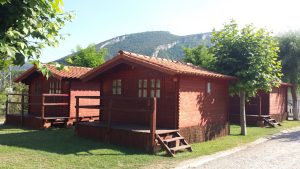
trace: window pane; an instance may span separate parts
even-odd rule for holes
[[[160,89],[156,90],[156,97],[159,98],[160,98]]]
[[[115,88],[116,84],[116,80],[113,80],[113,85]]]
[[[117,94],[120,95],[121,95],[121,88],[117,88]]]
[[[138,91],[138,97],[142,97],[142,90],[140,88]]]
[[[139,88],[142,88],[142,80],[139,80],[138,84]]]
[[[151,88],[155,88],[155,80],[153,79],[151,79]]]
[[[156,84],[156,88],[160,88],[160,81],[161,80],[157,79]]]
[[[121,80],[117,80],[117,86],[121,87]]]
[[[143,91],[143,97],[147,97],[147,90],[145,88]]]
[[[116,93],[116,88],[113,87],[112,90],[114,96]]]
[[[207,84],[207,93],[210,94],[211,92],[211,83],[209,81]]]
[[[154,90],[151,90],[150,94],[150,98],[151,96],[153,99],[154,95]]]
[[[147,88],[147,80],[145,78],[143,82],[143,87],[146,88]]]

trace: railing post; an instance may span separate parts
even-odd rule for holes
[[[151,145],[150,150],[151,151],[153,152],[154,150],[155,145],[156,133],[156,107],[157,109],[156,105],[157,107],[156,103],[157,101],[155,96],[153,99],[152,110],[151,108],[150,119],[150,147]]]
[[[42,94],[41,101],[41,119],[44,119],[45,116],[44,115],[45,111],[44,113],[45,110],[45,107],[44,102],[45,104],[45,98],[44,94]]]
[[[21,99],[21,126],[25,125],[24,124],[24,105],[25,107],[24,103],[25,105],[24,98],[24,92],[22,92]]]
[[[77,130],[78,129],[79,117],[79,97],[76,96],[75,99],[76,97],[76,124],[75,129]]]
[[[9,94],[5,95],[7,96],[6,101],[5,115],[7,119],[7,115],[9,114]]]

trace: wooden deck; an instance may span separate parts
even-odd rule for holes
[[[264,115],[250,114],[246,114],[246,121],[247,125],[260,126],[262,126],[263,118],[268,118],[271,116],[269,115]],[[240,114],[231,114],[230,117],[230,122],[235,124],[239,124],[240,122]]]
[[[20,126],[23,127],[27,127],[35,129],[45,129],[49,128],[53,126],[62,126],[68,127],[72,126],[75,120],[75,117],[58,116],[52,117],[43,117],[31,115],[25,114],[27,115],[15,114],[8,114],[6,115],[5,124]],[[79,117],[80,121],[94,121],[99,119],[99,117],[97,116],[85,116],[83,117]]]
[[[76,128],[76,132],[78,136],[87,138],[94,139],[114,144],[138,149],[143,150],[149,152],[160,149],[160,147],[156,142],[153,146],[152,139],[152,134],[149,126],[138,125],[134,124],[129,124],[111,123],[109,129],[107,126],[107,122],[79,122]],[[175,129],[172,129],[156,128],[156,134],[160,134],[176,132],[179,130]]]
[[[112,123],[111,125],[111,129],[114,129],[125,130],[133,132],[146,133],[150,134],[150,131],[149,126],[138,125],[132,124],[128,124]],[[94,121],[96,122],[80,122],[79,125],[84,126],[90,126],[98,128],[106,128],[108,123],[104,122]],[[179,131],[180,130],[175,129],[171,129],[157,128],[156,130],[156,134],[162,134]]]

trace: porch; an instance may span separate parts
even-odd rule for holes
[[[179,151],[187,149],[192,151],[192,149],[180,134],[178,129],[170,128],[161,128],[156,126],[157,119],[156,118],[156,98],[143,98],[121,97],[112,96],[114,97],[88,96],[76,96],[76,134],[82,137],[96,139],[110,143],[144,150],[148,152],[154,152],[161,148],[165,149],[169,155],[174,156],[176,151]],[[121,111],[129,113],[134,112],[147,113],[149,122],[148,125],[135,124],[124,121],[114,121],[113,114]],[[79,114],[81,108],[95,109],[99,109],[101,113],[106,110],[107,119],[103,120],[100,114],[100,121],[92,122],[81,122],[78,120]],[[99,99],[100,105],[80,105],[80,99],[92,99]],[[136,108],[133,106],[125,108],[115,104],[118,99],[128,103],[122,105],[133,105],[132,101],[141,108]],[[102,105],[105,101],[108,107]],[[146,105],[141,106],[141,101]]]
[[[44,93],[40,95],[31,95],[24,93],[21,94],[7,94],[6,106],[5,111],[5,124],[17,125],[17,126],[34,128],[35,129],[45,129],[54,126],[60,126],[67,127],[72,126],[74,121],[75,121],[75,117],[69,117],[70,102],[70,98],[69,94],[48,94]],[[98,120],[98,116],[88,117],[84,117],[79,117],[79,121]]]

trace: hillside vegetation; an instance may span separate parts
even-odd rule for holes
[[[205,45],[210,46],[211,33],[205,33],[192,35],[182,36],[175,35],[165,31],[154,31],[150,32],[145,32],[125,35],[119,36],[97,44],[95,45],[97,50],[99,50],[103,48],[107,48],[107,53],[104,60],[108,60],[115,56],[119,50],[123,50],[137,53],[150,56],[157,56],[165,58],[177,60],[181,60],[184,56],[183,47],[195,47],[201,44]],[[65,63],[65,58],[71,56],[69,55],[57,60],[57,61],[61,63]]]

